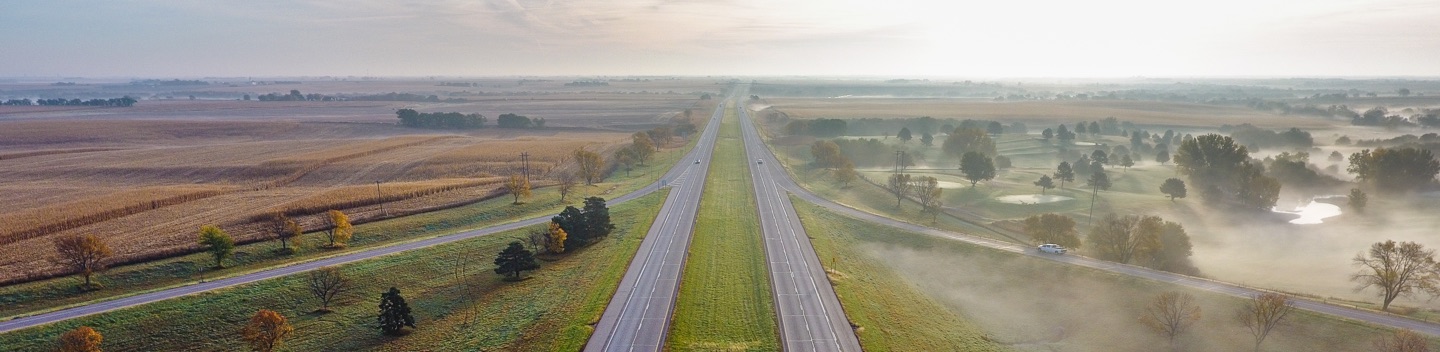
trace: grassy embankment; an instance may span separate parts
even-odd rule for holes
[[[66,277],[0,287],[0,318],[34,314],[46,311],[194,283],[202,279],[210,280],[311,260],[511,222],[527,218],[556,213],[568,204],[577,204],[587,196],[612,198],[640,188],[657,180],[696,144],[693,137],[686,147],[663,150],[644,166],[638,166],[627,176],[623,170],[614,171],[603,183],[579,187],[562,203],[553,187],[533,190],[533,197],[518,205],[511,205],[512,198],[507,195],[456,208],[358,225],[348,247],[342,250],[320,250],[317,245],[325,240],[322,232],[309,233],[300,238],[303,247],[298,254],[284,255],[274,253],[279,243],[261,242],[238,246],[232,259],[227,261],[224,269],[212,270],[213,260],[208,254],[200,253],[113,268],[95,278],[107,288],[98,291],[80,292],[77,278]]]
[[[701,350],[779,350],[774,309],[754,198],[754,192],[748,171],[737,120],[733,111],[728,111],[721,128],[703,196],[672,322],[668,349],[676,351]]]
[[[351,279],[354,288],[331,305],[332,313],[311,313],[319,306],[305,290],[306,273],[62,322],[57,324],[0,335],[0,351],[43,351],[52,349],[59,334],[80,325],[92,326],[106,337],[102,347],[108,350],[238,350],[245,346],[238,332],[257,309],[272,309],[286,316],[296,329],[282,349],[300,351],[339,350],[530,350],[575,351],[583,346],[658,211],[668,191],[663,190],[615,207],[611,213],[616,229],[608,239],[551,261],[542,261],[542,269],[528,273],[532,278],[519,282],[507,282],[493,272],[492,258],[510,241],[523,237],[527,228],[340,266],[342,273]],[[403,337],[386,337],[374,326],[379,294],[391,286],[399,288],[412,309],[419,327]],[[454,209],[427,215],[433,219],[464,214]]]
[[[988,339],[975,324],[951,310],[900,276],[880,258],[869,256],[863,248],[867,244],[898,239],[890,228],[842,216],[801,200],[792,198],[803,225],[823,264],[850,321],[855,327],[863,349],[877,351],[991,351],[1004,349]]]
[[[989,345],[986,339],[1013,349],[1031,351],[1148,351],[1164,348],[1166,341],[1138,322],[1148,301],[1161,292],[1176,291],[1192,294],[1202,310],[1202,319],[1177,341],[1187,351],[1235,351],[1252,349],[1254,340],[1233,317],[1244,301],[1234,297],[1018,255],[876,225],[846,217],[798,200],[795,205],[823,261],[830,265],[832,279],[852,321],[862,328],[859,335],[867,350],[975,350]],[[1339,350],[1368,350],[1371,341],[1391,330],[1305,311],[1296,311],[1264,341],[1262,351]],[[934,313],[937,302],[960,317]],[[898,288],[917,288],[927,296],[909,294]]]

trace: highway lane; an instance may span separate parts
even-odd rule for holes
[[[746,111],[742,108],[740,112],[747,159],[755,190],[755,195],[765,246],[765,251],[783,346],[785,351],[860,351],[861,347],[842,307],[786,192],[777,184],[777,180],[788,178],[779,161],[766,151]]]
[[[682,161],[682,165],[690,166],[681,173],[670,179],[671,191],[602,315],[585,347],[584,351],[658,351],[663,349],[679,289],[679,281],[690,244],[699,204],[724,110],[723,102],[716,110],[695,147]]]
[[[819,196],[796,184],[787,172],[780,170],[781,166],[767,145],[763,144],[752,124],[744,124],[745,133],[754,133],[757,137],[746,139],[747,146],[754,144],[768,166],[775,162],[775,184],[801,199],[854,218],[927,235],[955,240],[999,250],[1131,276],[1144,278],[1247,299],[1268,292],[1225,282],[1172,273],[1131,265],[1115,263],[1072,254],[1060,255],[1042,254],[1029,246],[959,233],[945,231],[896,220],[849,207]],[[1345,306],[1301,297],[1292,297],[1297,308],[1319,313],[1395,328],[1403,328],[1440,337],[1440,324],[1422,321],[1401,316]]]
[[[548,215],[495,226],[337,256],[200,283],[172,288],[33,315],[0,322],[0,333],[8,332],[66,320],[175,298],[228,287],[295,274],[323,267],[354,262],[417,249],[543,224],[549,221],[552,215]],[[702,135],[702,140],[658,181],[627,194],[607,200],[608,205],[620,204],[659,190],[672,180],[684,182],[697,166],[702,168],[708,164],[695,165],[694,161],[701,157],[708,161],[718,125],[721,108],[717,112]],[[685,191],[682,187],[671,191],[664,209],[669,209],[669,203],[676,198],[676,194]],[[698,178],[703,180],[705,172],[701,171]],[[698,202],[698,193],[693,198]]]

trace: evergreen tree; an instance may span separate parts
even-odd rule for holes
[[[512,241],[508,247],[500,252],[494,261],[496,274],[506,275],[511,280],[518,280],[520,276],[521,271],[538,269],[539,265],[532,252],[524,248],[524,244],[519,241]]]
[[[391,287],[386,293],[382,293],[379,307],[380,311],[378,318],[379,326],[383,333],[390,335],[398,334],[405,325],[415,329],[414,319],[407,304],[397,288]]]
[[[1056,171],[1053,175],[1055,180],[1058,180],[1060,188],[1064,189],[1065,182],[1073,182],[1075,178],[1075,173],[1070,164],[1070,163],[1062,161],[1058,166]]]

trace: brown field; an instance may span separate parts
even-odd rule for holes
[[[289,213],[309,229],[320,228],[319,212],[340,208],[359,221],[411,213],[497,196],[505,175],[521,173],[520,152],[528,153],[532,181],[537,187],[552,184],[554,175],[570,170],[569,157],[576,148],[597,151],[606,156],[628,142],[635,129],[665,122],[686,108],[696,108],[695,116],[707,116],[709,103],[697,103],[696,95],[548,92],[523,101],[513,97],[475,97],[493,100],[464,103],[340,102],[145,101],[132,108],[0,107],[0,199],[7,205],[0,222],[0,283],[20,282],[63,274],[49,259],[55,236],[92,233],[107,239],[119,262],[134,262],[195,251],[194,236],[200,225],[218,224],[242,243],[264,239],[260,220],[276,212]],[[493,118],[503,111],[547,119],[547,129],[449,131],[395,127],[393,111],[400,106],[432,111],[479,112]],[[399,91],[408,86],[392,84],[375,92]],[[497,106],[507,110],[480,110]]]
[[[814,98],[767,98],[764,103],[797,118],[909,118],[927,116],[938,118],[981,119],[1026,123],[1033,126],[1064,122],[1093,121],[1111,117],[1144,125],[1185,127],[1216,127],[1222,124],[1250,123],[1261,127],[1278,128],[1298,127],[1309,129],[1329,128],[1336,123],[1321,118],[1271,114],[1246,108],[1186,103],[1100,100],[1082,101],[1033,101],[1001,102],[973,99],[852,98],[838,99]]]

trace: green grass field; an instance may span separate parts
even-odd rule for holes
[[[524,350],[575,351],[583,346],[665,198],[667,191],[661,191],[612,208],[612,219],[617,227],[608,239],[554,260],[542,261],[542,269],[528,273],[532,278],[519,282],[504,281],[493,272],[492,258],[507,242],[521,237],[528,228],[340,266],[343,273],[352,280],[354,287],[331,307],[335,312],[324,314],[310,313],[319,307],[305,291],[302,274],[72,320],[48,326],[0,335],[0,351],[44,351],[54,349],[57,335],[80,325],[92,326],[105,336],[103,347],[107,350],[177,351],[182,350],[241,350],[244,346],[238,333],[249,316],[259,309],[272,309],[285,315],[296,330],[282,349],[298,351],[391,350]],[[399,288],[412,309],[419,327],[403,337],[386,337],[375,326],[379,293],[391,286]]]
[[[734,112],[730,111],[722,124],[701,204],[693,238],[683,274],[667,347],[673,351],[712,350],[779,350],[779,341],[774,310],[751,182]]]
[[[988,351],[1005,350],[1001,346],[989,340],[977,326],[951,310],[900,276],[880,258],[871,257],[862,249],[869,244],[908,240],[905,235],[895,234],[892,228],[844,217],[792,196],[792,201],[818,256],[825,265],[831,281],[850,321],[854,325],[863,348],[872,351]]]
[[[308,260],[369,249],[451,233],[490,226],[558,212],[566,205],[578,204],[584,197],[595,196],[610,198],[638,189],[657,180],[688,151],[694,146],[694,139],[685,147],[662,151],[644,166],[637,166],[627,177],[623,171],[613,172],[604,183],[579,187],[562,204],[554,187],[533,190],[533,197],[518,205],[511,205],[511,198],[507,195],[456,208],[358,225],[348,248],[341,250],[321,250],[316,244],[323,241],[323,233],[305,234],[301,239],[304,249],[293,255],[280,255],[273,252],[279,243],[262,242],[238,246],[234,257],[220,270],[210,269],[214,259],[203,253],[169,258],[138,264],[116,267],[96,277],[107,289],[82,293],[78,290],[79,278],[67,277],[0,287],[0,317],[28,315],[63,307],[78,305],[191,283],[201,280],[235,275]]]
[[[871,350],[977,350],[986,345],[1024,351],[1149,351],[1166,349],[1166,341],[1137,321],[1148,301],[1161,292],[1178,291],[1194,295],[1202,311],[1202,319],[1178,341],[1186,351],[1229,351],[1250,350],[1254,339],[1233,319],[1243,300],[1218,294],[1038,259],[870,224],[837,215],[802,201],[796,205],[807,226],[823,229],[810,232],[822,261],[832,265],[832,276],[852,321],[864,328],[860,334],[862,343]],[[1263,351],[1368,351],[1372,339],[1390,333],[1389,329],[1297,310],[1264,341]],[[948,318],[945,314],[917,315],[898,308],[868,308],[883,313],[869,318],[863,305],[924,306],[937,302],[961,318]],[[921,291],[924,295],[904,295],[905,290],[891,289],[856,299],[849,296],[874,282]],[[939,344],[940,338],[930,337],[920,340],[938,345],[909,347],[910,338],[949,334],[944,343],[978,347],[951,348]],[[886,330],[872,334],[875,326],[898,326],[904,329]],[[945,323],[947,328],[930,331],[924,328]],[[865,319],[889,319],[877,322]]]

